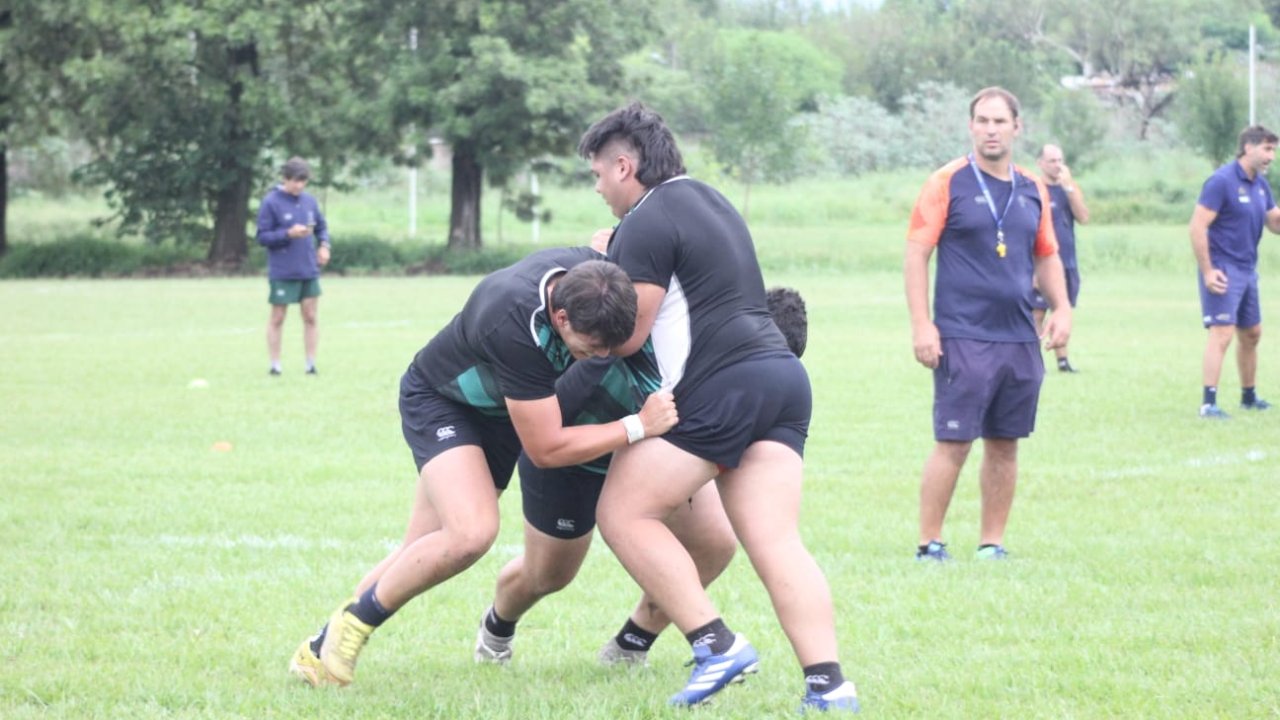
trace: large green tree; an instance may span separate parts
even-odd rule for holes
[[[751,184],[767,179],[785,180],[797,173],[803,161],[799,152],[804,145],[805,125],[793,121],[800,112],[817,110],[820,97],[836,94],[840,87],[840,67],[801,36],[786,32],[734,29],[719,32],[713,47],[701,57],[697,73],[709,104],[710,144],[716,158],[746,187],[742,209],[745,216],[748,212]]]
[[[396,128],[417,128],[415,157],[430,156],[428,128],[452,149],[451,211],[448,243],[451,248],[478,248],[482,243],[480,212],[484,180],[499,186],[537,157],[569,154],[593,115],[622,103],[622,56],[649,40],[650,15],[647,6],[615,3],[610,0],[426,0],[408,4],[392,0],[363,0],[355,26],[363,40],[362,52],[377,53],[392,70],[384,98]],[[416,33],[416,47],[408,47],[405,39],[411,31]]]
[[[1248,123],[1248,91],[1245,74],[1237,63],[1222,54],[1205,59],[1193,66],[1181,84],[1175,116],[1183,139],[1215,167],[1232,158],[1237,148],[1237,135]]]
[[[353,58],[343,49],[342,4],[334,0],[187,0],[172,3],[69,0],[79,25],[93,32],[95,51],[67,64],[64,100],[76,111],[78,131],[95,145],[97,156],[80,174],[87,181],[104,184],[122,230],[140,232],[151,239],[208,243],[211,262],[239,263],[246,256],[250,198],[271,173],[273,151],[341,162],[346,150],[362,136],[343,102]]]
[[[63,98],[58,91],[57,82],[68,59],[86,52],[91,40],[89,33],[76,24],[66,4],[41,2],[37,0],[13,0],[0,7],[0,255],[7,249],[8,162],[10,150],[32,145],[57,131],[64,125]]]

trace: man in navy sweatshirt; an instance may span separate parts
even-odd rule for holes
[[[314,197],[304,191],[309,180],[310,170],[305,160],[295,156],[282,165],[282,182],[262,200],[257,222],[257,241],[267,249],[271,312],[267,332],[271,376],[279,376],[282,371],[280,360],[282,328],[289,303],[299,303],[304,325],[304,340],[307,374],[316,374],[315,358],[318,339],[317,312],[318,297],[321,293],[319,278],[320,270],[330,259],[330,239],[326,222]]]

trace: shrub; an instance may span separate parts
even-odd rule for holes
[[[425,256],[425,267],[429,269],[436,268],[447,274],[465,274],[482,275],[507,267],[531,253],[542,248],[526,245],[501,245],[482,249],[478,251],[451,251],[445,246],[432,246],[427,249]]]
[[[0,260],[0,277],[11,278],[56,277],[95,277],[131,275],[152,268],[162,268],[197,260],[192,249],[167,246],[143,246],[103,240],[85,235],[80,235],[39,244],[14,243]]]
[[[354,272],[370,272],[402,270],[415,259],[413,249],[407,246],[369,236],[348,236],[335,244],[329,265],[325,268],[327,273],[344,274]]]

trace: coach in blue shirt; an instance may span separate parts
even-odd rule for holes
[[[1239,138],[1237,159],[1218,169],[1204,184],[1190,223],[1191,244],[1199,267],[1199,288],[1203,320],[1208,336],[1202,362],[1203,396],[1199,412],[1202,418],[1225,419],[1229,416],[1217,405],[1217,386],[1226,352],[1234,335],[1238,335],[1237,360],[1242,391],[1241,407],[1247,410],[1267,410],[1271,405],[1256,396],[1257,347],[1261,334],[1261,311],[1258,285],[1257,250],[1264,226],[1274,233],[1280,233],[1280,210],[1275,203],[1265,174],[1275,155],[1278,136],[1260,125],[1242,130]]]
[[[271,376],[281,375],[280,352],[282,328],[289,303],[299,303],[304,325],[304,344],[306,356],[306,372],[313,375],[317,373],[315,363],[318,334],[316,318],[318,298],[321,293],[319,280],[320,268],[328,263],[330,256],[330,239],[326,222],[314,197],[304,191],[310,176],[309,166],[302,158],[292,157],[282,167],[282,182],[262,200],[257,222],[257,241],[267,249],[271,312],[267,332]]]
[[[916,555],[918,560],[944,562],[951,558],[942,539],[943,524],[960,474],[975,439],[982,438],[984,449],[980,473],[982,513],[978,558],[1006,559],[1003,538],[1017,483],[1017,441],[1032,434],[1044,370],[1031,303],[1033,277],[1051,308],[1043,332],[1049,350],[1067,345],[1073,313],[1066,295],[1065,277],[1052,224],[1049,196],[1041,181],[1012,163],[1013,144],[1021,129],[1017,97],[999,87],[980,89],[969,106],[972,152],[943,166],[926,181],[912,214],[904,260],[904,277],[915,358],[934,373],[934,448],[923,469],[920,496],[920,541]],[[933,312],[929,312],[929,261],[937,249]]]

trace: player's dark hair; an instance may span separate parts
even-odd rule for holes
[[[300,157],[294,156],[287,160],[281,167],[281,175],[286,180],[308,180],[310,177],[310,168],[308,163]]]
[[[590,260],[574,266],[556,282],[553,292],[553,309],[565,309],[570,324],[574,331],[591,336],[610,348],[624,344],[634,332],[637,310],[637,297],[634,286],[626,272],[613,263],[601,260]]]
[[[766,297],[768,308],[775,324],[782,333],[791,352],[799,358],[803,355],[807,344],[807,313],[804,300],[796,290],[784,287],[775,287],[767,290]]]
[[[1245,128],[1240,134],[1238,140],[1238,147],[1237,158],[1244,157],[1246,145],[1256,145],[1266,143],[1276,143],[1280,141],[1276,134],[1261,125],[1256,125]]]
[[[973,97],[969,106],[969,116],[972,121],[977,103],[989,98],[996,97],[1004,100],[1011,111],[1013,119],[1018,119],[1020,112],[1020,103],[1014,94],[1004,88],[993,86],[978,91]]]
[[[612,112],[592,125],[581,138],[577,152],[584,158],[589,159],[612,143],[617,142],[636,155],[636,178],[644,187],[652,187],[686,172],[682,157],[672,133],[658,113],[638,102],[634,102]]]

